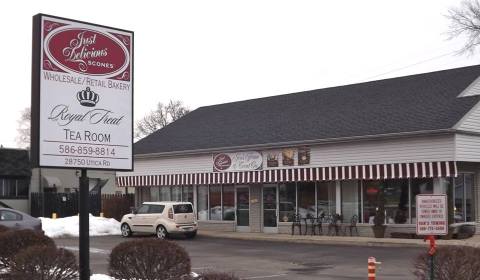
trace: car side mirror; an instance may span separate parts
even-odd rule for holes
[[[135,216],[138,212],[136,208],[135,207],[131,207],[130,209],[132,214],[135,214]]]

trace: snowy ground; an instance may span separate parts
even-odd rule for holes
[[[93,274],[90,278],[90,280],[113,280],[113,278],[107,275],[101,274]]]
[[[79,216],[71,216],[73,217],[59,218],[55,219],[47,218],[40,218],[42,222],[42,227],[46,235],[52,238],[60,237],[64,236],[68,236],[79,237]],[[120,224],[117,220],[108,218],[96,217],[90,214],[89,221],[89,236],[121,235],[120,228]]]

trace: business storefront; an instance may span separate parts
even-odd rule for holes
[[[378,207],[380,192],[385,202],[385,222],[388,232],[415,232],[415,196],[419,194],[445,194],[452,192],[454,222],[479,222],[480,140],[480,97],[472,90],[477,83],[480,67],[476,66],[414,76],[289,95],[206,107],[194,111],[181,120],[135,144],[135,171],[116,174],[118,186],[136,186],[137,202],[171,200],[192,202],[196,209],[201,229],[277,233],[290,233],[292,218],[297,214],[301,217],[341,214],[344,224],[357,217],[360,235],[372,236],[371,224]],[[419,105],[418,98],[435,104],[431,107]],[[449,86],[439,83],[450,79]],[[404,87],[417,89],[404,92]]]

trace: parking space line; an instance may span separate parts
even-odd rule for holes
[[[256,276],[241,278],[242,280],[253,279],[254,279],[271,278],[283,276],[285,276],[288,274],[275,274],[277,275],[272,275],[260,276]]]

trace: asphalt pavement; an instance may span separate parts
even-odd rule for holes
[[[200,236],[192,240],[181,238],[172,239],[186,249],[190,255],[192,262],[192,271],[199,272],[210,270],[231,272],[243,279],[272,279],[277,280],[297,279],[304,280],[317,279],[367,279],[367,257],[374,256],[382,263],[377,270],[377,278],[398,280],[413,279],[413,261],[424,248],[381,247],[313,244],[230,239]],[[108,255],[114,246],[128,239],[117,236],[110,236],[106,237],[90,237],[90,255],[92,272],[107,274],[108,270]],[[73,251],[78,255],[78,238],[60,238],[54,240],[58,245]],[[144,236],[132,238],[148,238]]]

